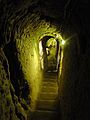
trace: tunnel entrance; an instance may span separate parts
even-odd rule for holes
[[[50,38],[46,43],[46,49],[47,59],[46,57],[47,61],[47,70],[49,71],[56,70],[57,60],[57,42],[54,38]]]
[[[59,43],[59,41],[53,37],[51,36],[46,36],[41,39],[43,40],[40,40],[39,45],[39,50],[40,58],[41,68],[46,72],[55,72],[53,71],[57,72],[58,70],[59,65],[60,61],[60,51],[59,46],[60,48]]]
[[[58,105],[59,101],[58,94],[58,67],[56,66],[59,66],[60,60],[59,61],[60,55],[60,46],[59,42],[55,37],[51,36],[46,36],[42,38],[39,42],[39,46],[40,62],[43,73],[42,76],[42,80],[40,86],[40,90],[38,94],[38,97],[37,97],[35,109],[33,113],[32,118],[34,120],[43,120],[41,119],[53,120],[58,119],[59,111]]]

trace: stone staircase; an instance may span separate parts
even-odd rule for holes
[[[43,79],[41,87],[41,90],[38,97],[36,104],[36,108],[34,112],[33,111],[33,115],[32,120],[59,120],[57,119],[58,113],[58,92],[57,77],[57,73],[55,72],[52,73],[48,72],[46,74],[45,72]]]

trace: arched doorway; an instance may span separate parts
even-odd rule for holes
[[[53,38],[49,38],[51,39],[47,40],[46,44],[46,48],[47,60],[47,70],[50,71],[56,70],[57,60],[57,41]]]
[[[45,71],[58,71],[58,69],[60,61],[60,49],[59,42],[56,38],[55,40],[55,37],[51,36],[46,36],[42,38],[39,43],[39,50],[40,58],[41,68]]]

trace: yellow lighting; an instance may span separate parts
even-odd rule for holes
[[[64,45],[65,45],[65,40],[62,39],[61,44]]]
[[[39,45],[39,53],[41,57],[43,55],[43,51],[42,42],[40,40]]]
[[[65,45],[65,41],[66,42],[62,37],[60,34],[56,34],[56,39],[60,40],[60,42],[62,46]]]
[[[62,36],[60,34],[56,34],[56,39],[62,39]]]
[[[43,56],[43,52],[42,41],[40,41],[39,44],[39,52],[40,56],[41,68],[44,69]]]

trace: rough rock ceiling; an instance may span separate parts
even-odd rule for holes
[[[32,5],[34,10],[35,8],[34,12],[36,10],[41,12],[45,14],[46,15],[51,16],[57,18],[65,17],[66,13],[69,17],[69,15],[74,15],[74,13],[80,14],[81,16],[81,13],[84,14],[88,12],[89,6],[89,2],[90,4],[89,0],[82,0],[84,1],[80,0],[79,1],[77,0],[67,0],[69,1],[63,0],[44,0],[46,1],[42,0],[22,0],[24,1],[20,0],[12,0],[14,1],[10,0],[8,1],[6,0],[1,0],[0,3],[0,14],[1,16],[5,15],[3,16],[8,16],[10,13],[13,14],[18,11],[25,9],[27,9],[29,7],[31,8]]]
[[[66,26],[65,29],[68,27],[68,24],[72,26],[72,24],[74,24],[78,26],[82,29],[81,26],[85,27],[84,28],[84,29],[88,29],[89,21],[88,14],[89,16],[89,9],[90,1],[88,0],[73,0],[75,1],[71,0],[22,0],[24,1],[20,0],[1,0],[0,3],[0,26],[1,40],[4,36],[5,35],[1,33],[5,33],[7,27],[7,23],[10,24],[14,24],[14,26],[17,21],[18,23],[18,20],[25,16],[25,15],[39,12],[43,17],[44,18],[58,22],[59,23],[64,25],[62,26]],[[80,33],[80,30],[79,31]]]

